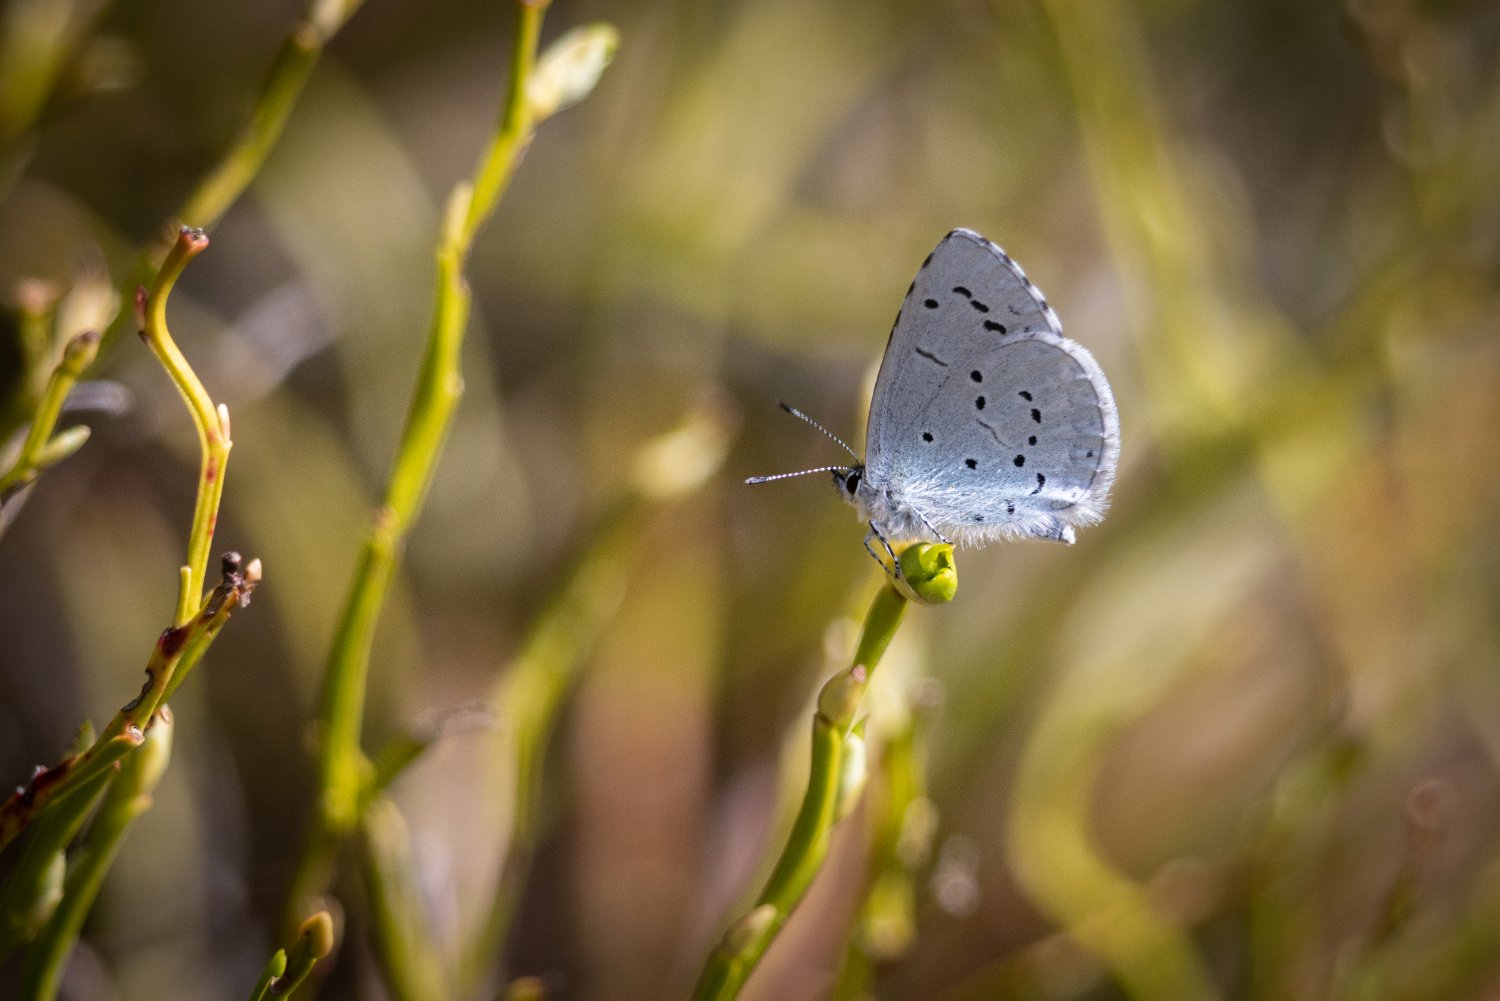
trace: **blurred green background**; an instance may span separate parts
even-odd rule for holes
[[[543,37],[601,18],[620,29],[621,51],[593,96],[544,125],[468,267],[475,305],[460,414],[376,643],[366,746],[488,695],[597,515],[624,487],[635,451],[704,403],[739,415],[737,443],[703,490],[652,511],[623,600],[572,691],[549,755],[542,838],[504,962],[567,998],[681,997],[776,840],[778,786],[796,786],[811,695],[850,650],[852,624],[878,581],[858,525],[821,477],[751,489],[743,477],[841,461],[833,446],[774,406],[798,403],[857,446],[884,337],[917,264],[952,226],[978,229],[1014,254],[1111,379],[1120,406],[1124,457],[1109,519],[1070,548],[1022,543],[961,554],[957,602],[913,611],[880,677],[887,700],[913,707],[936,820],[909,860],[907,898],[856,934],[871,825],[862,810],[841,827],[825,871],[745,993],[758,999],[826,998],[853,938],[879,998],[1486,998],[1500,988],[1500,10],[1490,0],[1196,0],[557,2]],[[322,657],[409,398],[429,314],[439,207],[493,128],[511,41],[508,4],[368,2],[332,42],[267,166],[178,285],[172,330],[212,394],[231,408],[235,440],[216,545],[263,558],[266,580],[177,698],[176,761],[117,862],[69,975],[69,998],[243,996],[266,957],[312,797],[311,726]],[[0,542],[0,781],[13,785],[60,756],[84,716],[102,722],[137,689],[150,644],[170,619],[194,486],[197,444],[171,384],[137,339],[119,336],[90,375],[128,389],[128,409],[79,415],[95,432],[84,450],[44,476]],[[98,273],[123,286],[134,254],[224,150],[300,3],[98,3],[38,119],[5,135],[0,280],[10,310],[25,279],[68,288]],[[438,936],[456,942],[486,903],[508,815],[476,730],[444,738],[397,785]],[[355,903],[326,997],[383,997]],[[9,0],[6,23],[71,4]]]

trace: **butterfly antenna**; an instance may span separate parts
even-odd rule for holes
[[[860,456],[840,438],[814,419],[796,408],[782,401],[778,401],[781,408],[788,413],[800,419],[818,430],[845,449],[852,456],[858,461]],[[824,470],[811,470],[808,472],[815,472]]]
[[[851,467],[841,466],[825,466],[799,471],[763,476],[750,477],[744,481],[748,484],[752,484],[768,482],[794,477],[825,472],[848,471]]]

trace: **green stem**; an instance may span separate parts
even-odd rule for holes
[[[152,791],[165,770],[171,752],[172,726],[170,711],[163,706],[147,731],[141,751],[124,757],[118,776],[110,783],[89,830],[86,843],[72,854],[67,867],[63,898],[26,957],[24,996],[35,1001],[49,1001],[56,997],[67,960],[119,848],[133,821],[150,807]]]
[[[22,852],[0,891],[0,959],[20,942],[31,939],[46,923],[61,900],[64,853],[85,820],[97,797],[117,775],[117,762],[145,739],[140,731],[134,728],[102,743],[91,757],[81,756],[59,766],[72,781],[64,789],[61,782],[43,788],[56,788],[55,795],[44,798],[34,789],[50,772],[34,779],[31,788],[17,792],[6,805],[31,795],[37,802],[25,804],[37,812],[24,815],[35,819]]]
[[[926,795],[923,750],[922,707],[909,701],[901,722],[883,734],[866,815],[870,846],[868,879],[855,929],[845,949],[845,959],[831,998],[835,1001],[850,1001],[871,996],[877,963],[895,961],[909,950],[915,935],[917,901],[920,896],[915,869],[927,861],[936,812]]]
[[[505,773],[504,783],[513,788],[514,805],[499,879],[487,916],[464,953],[459,983],[465,996],[472,994],[475,983],[490,971],[507,938],[541,832],[541,798],[546,750],[559,712],[596,637],[618,607],[635,553],[645,503],[633,496],[603,516],[590,534],[593,539],[561,588],[533,624],[519,656],[502,673],[491,698],[500,716],[496,729],[496,769]]]
[[[454,995],[446,978],[440,950],[432,936],[417,881],[408,828],[395,803],[383,796],[373,796],[362,813],[363,876],[368,895],[370,921],[377,951],[393,1001],[441,1001]]]
[[[535,67],[542,21],[550,0],[518,0],[518,18],[512,53],[511,75],[499,126],[473,178],[473,195],[457,241],[465,254],[477,232],[489,218],[532,139],[534,122],[528,94]]]
[[[203,179],[178,212],[178,219],[185,225],[210,229],[249,186],[280,136],[301,93],[328,40],[349,20],[364,0],[343,0],[331,3],[326,0],[313,0],[308,10],[281,45],[265,77],[245,127],[217,166]]]
[[[0,478],[0,503],[12,492],[32,482],[44,469],[62,459],[82,445],[87,436],[87,428],[82,436],[74,435],[62,455],[57,443],[63,439],[51,437],[66,398],[74,385],[96,357],[100,337],[96,331],[84,331],[69,341],[59,362],[54,368],[41,397],[26,438],[14,463]]]
[[[172,288],[188,262],[208,246],[208,239],[201,230],[182,228],[149,293],[137,291],[137,313],[141,326],[141,337],[154,352],[182,396],[193,420],[200,447],[200,482],[188,544],[188,557],[180,584],[174,625],[186,624],[200,603],[231,444],[227,409],[221,407],[216,410],[212,400],[172,338],[166,322],[166,304]]]
[[[249,1001],[265,1001],[274,985],[285,972],[287,961],[285,950],[279,949],[274,952],[253,989]]]
[[[224,578],[205,602],[202,610],[189,624],[165,630],[158,640],[146,667],[147,681],[140,694],[121,709],[89,749],[34,777],[30,784],[0,803],[0,850],[37,818],[59,808],[102,770],[106,769],[143,740],[141,730],[190,669],[199,660],[235,608],[246,601],[259,578],[259,561],[253,561],[241,571],[236,553],[233,560],[226,557]]]
[[[203,229],[213,228],[255,179],[286,125],[311,73],[328,42],[358,10],[364,0],[311,0],[307,10],[281,44],[256,94],[246,123],[214,168],[199,183],[167,223],[168,230],[185,225]],[[154,284],[169,248],[155,236],[139,249],[132,271],[133,280],[126,286]],[[120,331],[120,324],[113,324],[105,337],[110,340]]]
[[[501,128],[478,168],[472,185],[460,184],[450,198],[437,257],[437,275],[434,308],[422,365],[390,474],[384,503],[378,508],[356,568],[327,663],[320,712],[324,727],[318,769],[318,814],[294,879],[290,907],[300,909],[308,897],[316,895],[329,867],[329,854],[356,828],[371,770],[360,746],[370,656],[374,631],[407,531],[420,512],[462,390],[460,351],[471,307],[462,268],[474,234],[492,212],[531,136],[531,117],[525,100],[545,3],[520,1],[518,5],[517,47],[511,70]]]
[[[311,972],[317,961],[330,953],[335,945],[332,919],[326,911],[319,911],[304,921],[299,928],[290,951],[279,949],[272,955],[251,993],[249,1001],[265,1001],[270,997],[289,997]]]
[[[813,722],[811,765],[807,788],[785,845],[766,884],[752,908],[732,925],[710,954],[694,992],[694,1001],[725,1001],[735,997],[810,885],[827,853],[832,831],[839,817],[841,787],[848,781],[843,770],[847,739],[870,675],[897,629],[909,601],[889,582],[880,589],[870,607],[851,667],[825,684]]]

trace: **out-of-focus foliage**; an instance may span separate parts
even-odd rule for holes
[[[1020,544],[958,554],[964,586],[950,605],[912,609],[871,694],[873,718],[909,711],[897,768],[909,827],[891,821],[888,789],[839,827],[824,872],[747,987],[745,997],[1022,998],[1482,998],[1500,970],[1500,476],[1500,10],[1485,0],[886,2],[556,2],[545,39],[600,18],[619,29],[620,49],[597,91],[540,133],[468,265],[475,306],[462,408],[375,646],[368,747],[494,690],[593,520],[629,485],[637,450],[715,387],[729,390],[745,420],[724,473],[645,523],[639,559],[548,749],[533,855],[503,965],[564,997],[656,998],[685,994],[725,917],[747,902],[798,774],[813,693],[849,653],[850,627],[876,576],[857,525],[820,477],[749,489],[742,477],[840,461],[827,442],[773,406],[782,397],[857,440],[874,363],[915,266],[953,225],[981,230],[1017,257],[1109,375],[1120,403],[1124,458],[1110,517],[1071,548]],[[368,2],[325,52],[280,144],[174,293],[173,331],[207,386],[234,411],[234,446],[217,540],[264,559],[267,579],[176,699],[175,760],[117,860],[69,972],[66,997],[243,997],[279,943],[276,921],[311,802],[311,722],[322,657],[407,404],[430,308],[439,203],[491,130],[510,43],[507,5]],[[8,0],[5,21],[72,9],[45,99],[9,92],[0,103],[0,286],[8,303],[0,375],[14,394],[23,282],[66,288],[129,275],[135,251],[221,153],[301,3],[95,4]],[[43,474],[0,542],[0,779],[13,786],[64,751],[83,717],[105,720],[137,689],[152,642],[171,616],[196,471],[196,442],[171,385],[135,337],[114,337],[88,375],[129,389],[128,411],[63,415],[93,428],[83,448]],[[441,739],[392,787],[435,933],[447,948],[484,917],[514,790],[486,778],[487,733]],[[323,997],[380,996],[356,926]]]

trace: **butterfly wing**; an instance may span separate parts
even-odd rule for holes
[[[885,490],[896,508],[910,508],[921,522],[958,541],[983,542],[1003,535],[1072,539],[1072,526],[1101,519],[1119,456],[1118,416],[1108,383],[1088,350],[1062,336],[1060,323],[1042,295],[1004,251],[977,234],[959,228],[945,237],[919,270],[892,331],[875,388],[867,432],[866,476],[871,487]]]

